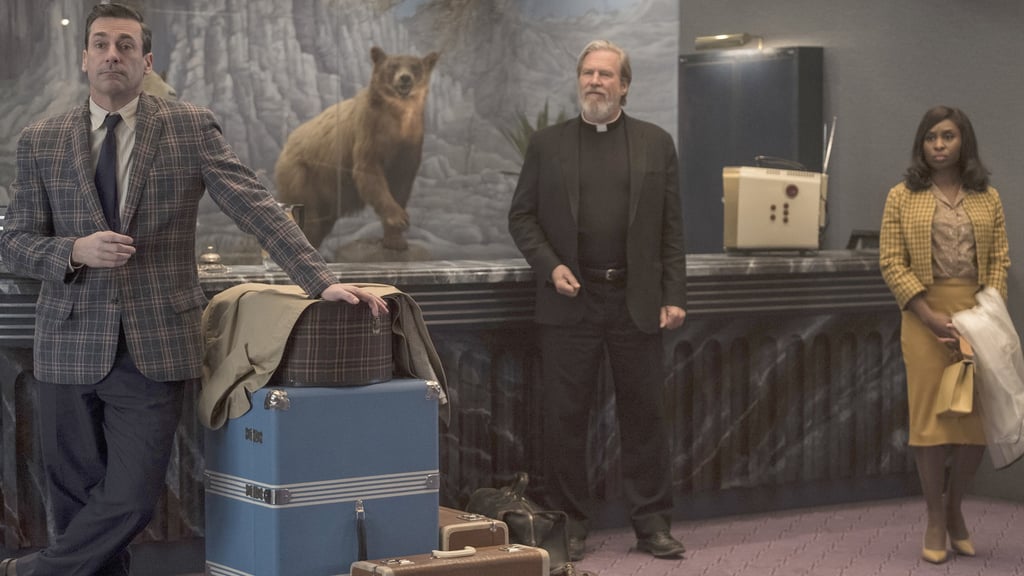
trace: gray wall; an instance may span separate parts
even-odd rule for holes
[[[862,0],[855,2],[832,0],[776,0],[760,3],[743,0],[680,0],[680,53],[693,53],[696,36],[742,32],[763,36],[767,47],[807,45],[825,48],[825,118],[839,117],[832,159],[828,204],[830,221],[825,238],[825,248],[843,248],[852,229],[878,230],[887,190],[899,181],[908,162],[914,131],[924,111],[935,103],[963,108],[972,119],[980,144],[981,156],[992,173],[992,183],[1000,190],[1006,214],[1012,260],[1009,307],[1018,328],[1024,326],[1024,200],[1021,190],[1024,179],[1024,84],[1019,59],[1024,53],[1024,4],[1018,0],[989,0],[982,2],[963,0]],[[1024,464],[1019,463],[1009,471],[994,473],[984,465],[976,487],[980,493],[1024,500]]]

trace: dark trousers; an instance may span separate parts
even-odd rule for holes
[[[583,298],[586,310],[584,322],[567,326],[541,325],[540,330],[544,381],[545,431],[547,490],[550,506],[565,511],[574,522],[570,530],[577,536],[585,536],[588,524],[590,494],[586,458],[589,415],[597,389],[598,371],[607,350],[614,382],[616,415],[620,434],[623,486],[634,529],[640,536],[668,529],[673,508],[669,430],[664,412],[663,336],[640,331],[630,318],[625,301],[625,286],[614,284],[585,282],[577,298]]]
[[[18,560],[18,576],[128,576],[130,567],[129,544],[148,524],[161,494],[174,437],[181,413],[183,390],[182,382],[158,382],[148,379],[138,371],[122,339],[113,368],[102,381],[89,386],[40,383],[37,389],[42,453],[50,504],[53,539],[49,547]]]

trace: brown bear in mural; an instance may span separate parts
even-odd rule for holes
[[[170,100],[177,100],[177,95],[175,89],[166,82],[161,74],[153,71],[144,75],[142,87],[144,92]]]
[[[440,54],[433,52],[422,58],[408,55],[388,55],[375,45],[370,52],[373,70],[369,86],[359,91],[353,98],[339,102],[291,132],[276,164],[275,175],[279,202],[305,204],[305,232],[312,245],[318,248],[339,217],[358,211],[368,204],[373,207],[383,226],[383,247],[395,250],[406,250],[408,246],[402,232],[409,226],[409,217],[405,209],[420,164],[424,131],[423,114],[430,76]]]

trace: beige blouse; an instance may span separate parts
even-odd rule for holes
[[[930,190],[937,200],[932,222],[932,265],[934,279],[949,279],[956,278],[977,281],[978,271],[976,260],[976,249],[973,225],[963,207],[965,193],[962,187],[952,202],[941,192],[937,186],[933,185]]]

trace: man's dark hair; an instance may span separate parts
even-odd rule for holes
[[[95,4],[87,17],[85,32],[85,47],[88,49],[92,23],[97,19],[105,17],[109,18],[130,19],[139,22],[142,30],[143,55],[152,52],[152,32],[145,23],[141,14],[133,8],[117,3]]]

